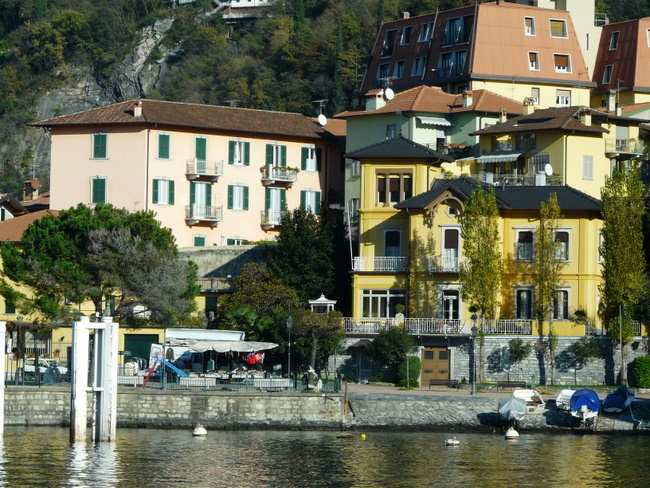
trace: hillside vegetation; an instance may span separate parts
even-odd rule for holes
[[[62,104],[42,113],[36,109],[44,94],[61,90],[72,83],[71,72],[86,71],[103,93],[101,101],[118,101],[133,94],[122,89],[119,76],[129,64],[128,54],[138,48],[143,30],[171,18],[171,26],[148,54],[147,63],[165,65],[150,89],[140,88],[135,96],[214,104],[234,104],[245,107],[316,114],[320,105],[314,101],[326,99],[322,110],[329,115],[349,107],[362,78],[380,21],[398,19],[404,11],[414,15],[475,3],[467,0],[278,0],[263,17],[228,26],[212,0],[197,0],[192,4],[174,8],[172,0],[0,0],[0,136],[5,146],[0,148],[0,192],[19,194],[22,181],[32,168],[39,167],[40,178],[46,180],[45,153],[29,142],[36,136],[27,132],[25,126],[31,121],[71,111],[71,104]],[[608,13],[612,21],[650,15],[650,6],[646,0],[599,0],[598,9]]]

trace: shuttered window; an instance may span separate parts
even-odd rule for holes
[[[106,178],[102,177],[93,177],[91,180],[91,203],[95,204],[102,203],[106,203]]]
[[[156,204],[173,205],[175,197],[175,182],[172,180],[163,178],[159,179],[153,179],[152,203]]]
[[[170,134],[158,134],[158,159],[169,159],[170,155]]]
[[[101,133],[93,134],[93,138],[92,159],[107,159],[107,134]]]

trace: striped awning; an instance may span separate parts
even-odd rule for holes
[[[516,161],[522,153],[520,152],[503,152],[499,153],[490,153],[482,155],[477,158],[477,163],[492,163],[509,162]]]
[[[451,126],[451,122],[443,118],[433,117],[418,116],[417,118],[422,124],[433,125],[447,126]]]

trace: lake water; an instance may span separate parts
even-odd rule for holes
[[[10,487],[192,487],[281,488],[336,487],[403,487],[407,488],[467,486],[494,487],[595,487],[648,486],[650,477],[650,436],[631,436],[525,434],[517,441],[505,441],[503,436],[495,434],[455,434],[461,443],[459,447],[446,447],[443,441],[451,435],[439,433],[407,433],[367,432],[365,441],[358,432],[348,439],[338,439],[335,432],[233,431],[210,431],[206,438],[194,438],[189,431],[119,429],[116,443],[96,445],[69,445],[67,429],[58,428],[28,428],[6,427],[0,459],[0,485]]]

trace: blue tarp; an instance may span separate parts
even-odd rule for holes
[[[575,391],[572,396],[570,402],[570,408],[572,412],[578,411],[582,406],[586,406],[590,411],[598,412],[600,405],[600,400],[597,393],[591,389],[584,388]]]
[[[603,408],[606,412],[617,413],[622,412],[634,399],[634,392],[630,389],[624,386],[620,386],[615,392],[609,394],[603,402]]]

